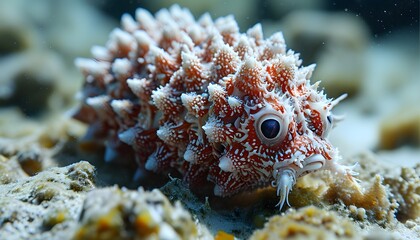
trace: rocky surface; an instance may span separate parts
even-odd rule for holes
[[[172,206],[168,200],[160,191],[156,189],[150,192],[146,192],[140,188],[138,191],[131,191],[115,187],[93,190],[87,194],[80,217],[80,221],[75,232],[74,239],[163,239],[167,240],[178,239],[191,239],[204,238],[203,233],[199,233],[197,227],[190,214],[182,208],[178,201]]]
[[[9,179],[8,183],[0,185],[0,190],[1,194],[0,199],[0,239],[40,239],[67,238],[72,235],[80,215],[85,197],[86,192],[94,188],[93,180],[94,174],[94,167],[86,162],[79,162],[67,167],[59,168],[52,168],[42,172],[33,177],[24,177],[16,179]]]
[[[249,240],[276,239],[357,239],[357,233],[355,228],[351,221],[351,220],[340,217],[334,212],[329,212],[312,206],[290,211],[282,216],[277,215],[269,219],[262,230],[255,231]]]
[[[0,239],[168,239],[188,239],[205,238],[209,236],[205,230],[198,231],[198,227],[188,212],[183,209],[178,201],[173,206],[166,197],[157,189],[147,192],[142,189],[134,190],[121,189],[117,187],[95,189],[94,180],[94,167],[87,162],[82,161],[65,167],[47,169],[32,177],[27,176],[17,177],[13,173],[7,174],[10,170],[2,166],[15,166],[18,170],[20,168],[2,155],[1,160],[2,165],[0,192]]]

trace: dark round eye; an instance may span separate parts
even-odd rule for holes
[[[289,117],[286,113],[281,114],[270,107],[266,107],[252,117],[256,118],[255,119],[255,130],[256,134],[263,144],[267,146],[272,146],[280,144],[285,138],[288,132],[288,127],[290,122]]]
[[[280,125],[278,121],[274,119],[268,119],[264,121],[263,121],[261,125],[261,131],[264,136],[269,139],[273,139],[274,138],[279,134],[280,130]]]

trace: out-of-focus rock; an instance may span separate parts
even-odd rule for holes
[[[360,93],[359,106],[365,112],[378,115],[382,117],[386,117],[397,112],[403,105],[405,110],[416,109],[415,102],[420,101],[420,96],[415,89],[420,89],[420,82],[418,79],[420,71],[418,66],[420,62],[417,55],[417,59],[399,48],[400,47],[390,44],[385,43],[381,44],[373,44],[366,50],[365,57],[365,72]]]
[[[405,145],[417,146],[420,147],[420,108],[413,106],[413,104],[397,110],[394,114],[393,114],[384,119],[380,127],[380,138],[379,147],[383,149],[394,149],[400,146]]]
[[[52,157],[58,149],[48,149],[42,148],[34,141],[34,145],[22,147],[23,148],[19,150],[15,140],[7,139],[0,139],[0,156],[2,157],[0,163],[0,183],[7,183],[16,181],[20,178],[34,175],[49,167],[55,165],[53,162]]]
[[[284,216],[277,215],[269,219],[262,230],[256,230],[250,238],[250,240],[281,239],[358,239],[358,233],[355,228],[350,219],[348,219],[338,216],[338,214],[332,211],[323,210],[312,206],[300,209],[289,211]]]
[[[68,117],[70,116],[57,115],[53,118],[46,120],[41,125],[38,121],[31,118],[24,118],[21,112],[14,108],[0,110],[0,138],[0,154],[11,160],[4,164],[6,169],[11,166],[16,166],[15,170],[18,169],[28,175],[32,176],[50,167],[57,166],[62,159],[58,160],[54,157],[59,154],[65,154],[65,144],[70,144],[75,141],[77,137],[82,135],[85,130],[84,126]],[[78,150],[76,147],[72,149],[66,149],[72,153],[67,153],[66,158],[71,157],[73,161],[66,161],[63,165],[67,165],[81,159],[74,156]]]
[[[3,20],[0,24],[0,57],[4,57],[11,54],[23,51],[31,47],[31,43],[33,36],[33,31],[27,27],[14,24],[8,25]]]
[[[62,168],[52,168],[39,172],[36,176],[29,177],[20,170],[17,162],[0,156],[0,218],[0,239],[139,239],[212,239],[208,232],[197,226],[189,213],[181,207],[179,201],[172,205],[166,197],[157,189],[147,192],[141,189],[135,191],[113,187],[94,190],[94,176],[95,168],[87,162],[82,161]]]
[[[45,0],[38,1],[35,5],[23,0],[18,0],[10,2],[0,1],[0,73],[0,107],[9,106],[17,106],[26,116],[38,116],[46,112],[52,112],[62,111],[64,106],[68,107],[74,100],[74,95],[81,83],[76,79],[81,79],[80,75],[75,70],[73,63],[74,56],[87,56],[92,45],[105,42],[107,35],[115,24],[87,2],[78,0],[70,2],[61,0],[57,1]],[[91,33],[91,29],[95,29],[95,33]]]
[[[7,184],[12,182],[16,182],[19,179],[27,176],[27,175],[19,165],[18,161],[14,158],[9,158],[2,155],[0,155],[0,184]]]
[[[64,70],[65,68],[61,58],[53,52],[35,51],[26,51],[21,53],[10,56],[0,62],[0,70],[2,74],[0,78],[0,84],[3,86],[0,94],[0,106],[17,106],[25,115],[32,116],[38,115],[46,110],[50,107],[49,100],[56,88],[56,84],[63,79]]]
[[[84,203],[80,222],[75,234],[74,239],[165,239],[169,240],[174,239],[196,239],[198,236],[197,228],[189,213],[182,208],[178,201],[173,207],[164,195],[158,190],[147,192],[141,189],[137,191],[122,190],[116,187],[100,189],[87,193]]]
[[[397,213],[397,217],[400,221],[405,222],[408,220],[415,221],[416,219],[420,219],[420,163],[414,168],[402,168],[400,177],[394,178],[385,178],[385,183],[389,185],[393,194],[400,206]]]
[[[24,39],[11,45],[11,48],[15,48],[19,42],[27,42],[31,49],[35,48],[50,49],[62,53],[63,57],[67,57],[71,65],[75,56],[88,55],[92,45],[100,43],[104,43],[108,34],[116,24],[99,11],[93,7],[90,2],[79,0],[69,2],[64,0],[43,0],[37,1],[37,4],[30,4],[25,0],[17,0],[10,2],[4,1],[0,2],[0,29],[11,29],[15,30],[19,33],[13,36],[23,36],[21,37],[14,37],[5,41],[0,41],[5,43],[3,47],[9,46],[13,39]],[[93,35],[90,29],[96,29]]]
[[[79,218],[85,193],[93,188],[94,167],[86,162],[80,162],[69,166],[61,168],[53,168],[39,173],[35,176],[31,177],[23,177],[5,184],[0,185],[0,227],[0,239],[68,239]]]
[[[41,150],[37,148],[27,152],[22,152],[18,154],[17,159],[21,167],[25,172],[27,175],[32,176],[43,170],[43,162]]]

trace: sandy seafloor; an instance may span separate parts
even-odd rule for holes
[[[357,1],[276,1],[272,0],[226,1],[128,1],[122,4],[115,1],[0,0],[0,239],[136,239],[219,239],[420,239],[420,100],[419,1],[372,1],[371,5]],[[300,53],[305,66],[315,62],[317,66],[312,80],[320,80],[328,95],[335,98],[346,91],[350,96],[333,111],[346,117],[332,130],[329,139],[341,152],[343,164],[350,165],[358,162],[359,186],[325,171],[311,174],[299,180],[290,197],[291,208],[280,212],[274,206],[277,200],[273,189],[265,189],[226,199],[198,197],[190,192],[176,178],[150,182],[138,191],[139,183],[133,180],[134,169],[103,162],[103,149],[90,142],[82,142],[86,126],[71,118],[71,114],[78,105],[77,94],[84,79],[73,64],[76,57],[90,57],[90,48],[94,45],[104,45],[111,30],[119,25],[118,18],[125,10],[132,15],[137,7],[145,7],[153,12],[174,3],[190,8],[196,17],[207,11],[215,18],[233,13],[242,31],[260,21],[266,37],[277,31],[283,31],[288,47]]]

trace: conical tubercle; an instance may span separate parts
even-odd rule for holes
[[[348,94],[346,93],[343,94],[337,98],[331,101],[330,105],[329,106],[330,110],[331,109],[338,104],[338,103],[346,98],[347,98]]]
[[[277,194],[280,198],[279,202],[277,203],[276,207],[278,206],[280,211],[283,207],[285,202],[290,208],[290,205],[288,201],[288,196],[293,187],[296,182],[296,172],[294,169],[290,168],[284,168],[282,169],[276,170],[274,174],[275,179],[272,183],[272,186],[277,188]]]
[[[348,94],[346,93],[344,94],[343,94],[337,98],[331,101],[328,105],[328,110],[331,111],[338,103],[346,98],[347,98]],[[338,122],[342,121],[345,117],[345,115],[340,115],[330,114],[332,124],[334,128]]]

